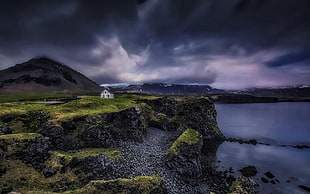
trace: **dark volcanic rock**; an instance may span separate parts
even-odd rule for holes
[[[310,192],[310,187],[309,187],[302,185],[298,185],[298,187],[306,191]]]
[[[5,166],[0,165],[0,177],[4,174],[6,173],[7,169]]]
[[[261,176],[261,181],[265,183],[269,183],[269,182],[266,178],[262,177]]]
[[[80,137],[87,147],[110,147],[113,143],[118,142],[121,140],[142,141],[147,130],[147,124],[149,121],[143,113],[143,108],[137,107],[133,107],[119,112],[107,113],[100,116],[90,116],[85,119],[84,123],[86,124]],[[95,126],[93,122],[95,122]]]
[[[268,171],[268,172],[265,173],[265,177],[266,176],[271,179],[273,179],[275,177],[272,173]]]
[[[249,166],[245,167],[241,169],[237,170],[240,171],[243,176],[248,177],[255,176],[257,174],[257,170],[255,166]]]
[[[11,134],[12,132],[11,128],[4,126],[0,126],[0,135]]]
[[[113,161],[110,159],[104,154],[99,154],[101,155],[93,156],[89,156],[83,159],[73,159],[69,165],[73,167],[80,169],[78,170],[82,172],[87,176],[82,178],[84,183],[88,183],[91,180],[107,180],[115,178],[115,167]]]
[[[46,177],[50,177],[54,175],[55,173],[56,175],[56,172],[53,168],[49,167],[45,168],[43,170],[43,175]]]
[[[152,127],[160,129],[167,130],[171,129],[171,125],[169,125],[170,120],[169,120],[165,114],[161,113],[156,113],[158,114],[155,114],[153,119],[150,121],[149,126]],[[172,129],[174,129],[173,127]]]
[[[31,164],[34,168],[38,170],[42,170],[45,166],[44,167],[44,163],[50,156],[49,152],[50,148],[50,142],[48,137],[44,137],[40,136],[32,140],[31,141],[28,147],[22,153],[20,157],[21,159],[27,163]]]
[[[169,118],[173,117],[176,114],[177,110],[177,106],[178,102],[172,98],[165,97],[154,100],[141,100],[151,106],[153,110],[157,113],[162,113],[166,115]]]
[[[0,194],[6,194],[10,193],[13,189],[12,187],[8,186],[9,187],[0,188]]]
[[[166,165],[168,168],[177,172],[185,178],[192,178],[201,176],[202,173],[200,157],[201,159],[201,149],[203,144],[201,135],[196,130],[188,129],[174,142],[168,151],[165,160]]]
[[[198,131],[202,136],[204,140],[224,140],[224,136],[219,129],[217,125],[216,118],[217,113],[216,112],[214,105],[211,101],[206,98],[187,98],[182,101],[177,107],[177,113],[173,120],[183,129],[191,128]]]
[[[58,150],[68,150],[77,148],[78,145],[72,142],[72,140],[65,135],[64,129],[60,126],[56,125],[52,123],[48,122],[48,123],[43,124],[39,130],[37,132],[41,134],[41,135],[45,137],[49,137],[50,144],[51,149]]]
[[[81,136],[81,137],[84,142],[86,147],[110,147],[114,142],[114,141],[111,134],[107,128],[103,125],[99,125],[101,126],[92,127],[85,131],[84,132]]]

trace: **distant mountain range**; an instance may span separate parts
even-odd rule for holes
[[[217,94],[222,95],[230,94],[235,95],[249,95],[261,97],[292,98],[310,98],[310,86],[300,86],[276,88],[255,88],[243,90],[224,90],[211,87],[207,85],[186,85],[176,84],[150,83],[131,85],[125,83],[117,84],[105,84],[101,87],[96,83],[80,73],[65,65],[45,57],[37,57],[28,61],[0,71],[0,94],[33,93],[92,93],[97,94],[102,91],[103,87],[108,88],[113,92],[120,93],[142,93],[168,95],[213,95]]]
[[[280,97],[284,98],[297,97],[310,97],[310,86],[306,85],[304,85],[300,86],[283,87],[275,88],[254,88],[241,91],[238,91],[239,93],[244,94],[248,94],[260,97]]]
[[[104,87],[107,87],[114,92],[123,93],[145,93],[152,94],[175,95],[188,95],[193,94],[193,95],[216,94],[230,94],[247,95],[251,95],[261,97],[275,97],[279,98],[281,97],[285,98],[294,97],[300,98],[301,97],[310,97],[310,86],[295,86],[291,87],[271,88],[256,88],[241,90],[226,90],[214,88],[207,85],[182,85],[174,84],[154,83],[150,84],[149,82],[144,84],[132,85],[125,84],[115,85],[116,84],[111,85],[105,84]]]
[[[85,76],[69,67],[61,63],[52,60],[46,57],[38,57],[32,59],[28,61],[0,71],[0,94],[32,93],[86,93],[99,92],[103,89],[99,85]]]
[[[154,83],[144,83],[146,84],[124,86],[122,87],[113,85],[109,87],[112,91],[117,92],[138,93],[162,94],[164,95],[167,94],[181,95],[186,94],[202,94],[217,93],[221,93],[225,91],[219,89],[213,88],[207,85],[178,85],[174,84]],[[107,87],[107,85],[104,86]]]

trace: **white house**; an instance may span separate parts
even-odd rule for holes
[[[114,98],[114,94],[109,92],[106,88],[105,90],[102,91],[100,97],[101,95],[101,99],[103,99]]]

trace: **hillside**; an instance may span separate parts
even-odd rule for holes
[[[45,57],[38,57],[32,59],[28,61],[0,71],[0,94],[32,93],[79,93],[100,92],[101,90],[100,86],[93,81],[89,79],[85,76],[69,67],[61,63],[57,62]]]

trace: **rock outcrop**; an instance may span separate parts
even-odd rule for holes
[[[192,129],[188,129],[184,131],[172,145],[168,151],[166,155],[165,162],[169,170],[173,170],[177,172],[184,177],[190,177],[188,178],[199,177],[202,173],[200,157],[201,158],[202,139],[200,133]]]
[[[143,107],[133,107],[119,112],[107,113],[99,116],[99,119],[96,115],[95,117],[91,116],[85,118],[86,124],[80,137],[82,142],[84,142],[86,147],[109,147],[118,142],[123,140],[128,141],[142,141],[147,131],[148,123],[147,117],[143,113]],[[96,120],[95,126],[92,121]],[[93,126],[89,126],[93,123]],[[88,125],[89,121],[91,123]]]
[[[54,121],[49,120],[49,115],[38,111],[27,114],[27,118],[34,121],[25,127],[26,120],[21,125],[28,129],[34,130],[39,133],[0,135],[0,155],[11,162],[0,164],[0,174],[7,174],[14,171],[8,163],[14,162],[16,167],[23,168],[35,175],[37,180],[43,179],[40,183],[48,184],[38,188],[44,191],[82,193],[96,193],[100,192],[115,193],[166,193],[163,183],[163,179],[157,175],[149,176],[143,175],[160,174],[167,182],[167,176],[172,176],[166,188],[178,187],[188,181],[199,179],[204,181],[206,176],[204,168],[204,154],[201,150],[204,145],[208,153],[212,153],[210,158],[214,157],[218,144],[210,143],[214,141],[218,142],[224,137],[216,125],[216,112],[213,104],[207,98],[189,98],[179,101],[168,98],[161,98],[154,100],[146,100],[132,107],[115,112],[109,112],[84,116],[77,116],[73,118]],[[155,127],[160,129],[153,129],[169,135],[162,141],[161,136],[155,136],[155,141],[150,141],[148,135],[144,143],[153,146],[156,142],[164,145],[145,151],[145,145],[139,152],[131,148],[138,148],[145,139],[149,127]],[[130,167],[139,163],[135,157],[139,157],[144,154],[142,162],[148,163],[140,170],[136,170],[133,174]],[[15,179],[9,176],[13,190],[24,181],[24,177]],[[116,149],[121,159],[115,161],[112,155],[102,151],[107,149]],[[123,157],[132,157],[135,162],[127,163]],[[128,148],[133,153],[124,153],[122,148]],[[143,170],[150,167],[149,164],[154,164],[152,171]],[[191,186],[187,185],[185,191],[191,191]],[[121,179],[141,176],[132,179]],[[153,154],[154,150],[161,154]],[[229,183],[225,185],[227,192]],[[176,177],[176,182],[170,181]],[[17,184],[12,182],[18,179]],[[182,187],[175,190],[181,191]],[[168,150],[170,142],[172,146]],[[204,185],[210,182],[203,182]]]
[[[217,125],[216,118],[217,113],[216,112],[214,105],[211,101],[206,98],[187,98],[180,102],[177,107],[177,113],[172,120],[182,129],[186,130],[184,129],[190,128],[198,131],[202,136],[203,140],[224,140],[224,136],[221,132]]]
[[[33,167],[34,168],[40,171],[45,167],[44,163],[50,156],[49,149],[50,151],[50,142],[48,137],[44,137],[40,136],[30,141],[29,145],[28,143],[28,147],[24,150],[22,152],[20,156],[21,160],[25,161],[25,163],[31,164]]]
[[[115,169],[113,162],[107,155],[103,154],[100,154],[96,156],[89,156],[85,158],[81,159],[73,158],[73,160],[69,163],[69,167],[79,169],[76,171],[79,175],[81,173],[86,176],[84,176],[81,181],[84,183],[87,183],[92,180],[109,180],[115,178],[114,176],[115,172],[114,173]]]

